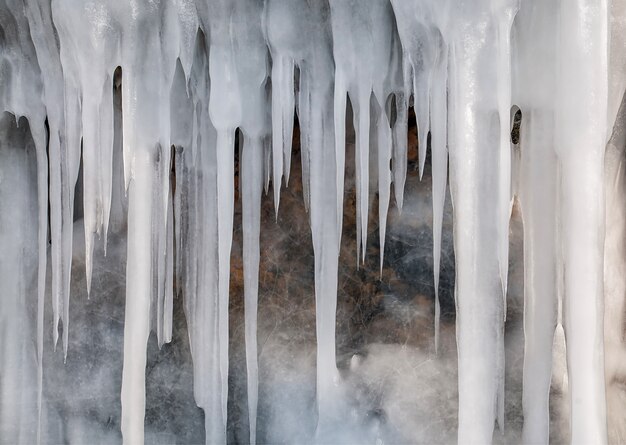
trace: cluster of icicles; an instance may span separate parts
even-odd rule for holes
[[[144,427],[146,346],[151,327],[162,344],[171,340],[174,288],[183,295],[192,350],[195,400],[205,411],[206,443],[226,442],[229,277],[234,205],[234,142],[239,130],[243,218],[245,306],[250,442],[255,443],[257,394],[256,320],[261,196],[271,180],[278,212],[281,185],[288,185],[294,114],[300,122],[304,198],[309,213],[315,260],[318,429],[332,416],[334,393],[339,380],[335,359],[335,310],[344,189],[346,114],[348,99],[353,110],[356,145],[357,236],[362,259],[366,246],[370,182],[378,186],[381,265],[392,182],[396,205],[401,209],[407,164],[407,119],[409,102],[414,104],[419,130],[420,174],[424,167],[427,145],[431,147],[435,288],[438,284],[442,219],[448,175],[454,210],[459,401],[458,432],[459,442],[490,443],[495,421],[504,424],[504,334],[510,216],[514,195],[519,199],[524,223],[525,280],[524,442],[548,442],[552,337],[560,320],[566,334],[571,404],[571,436],[574,443],[607,442],[603,317],[605,297],[619,315],[625,291],[624,225],[619,160],[626,135],[613,130],[625,85],[624,2],[619,0],[305,0],[0,0],[0,109],[28,119],[36,150],[38,215],[38,310],[37,335],[39,410],[41,405],[44,305],[51,301],[55,345],[61,321],[65,353],[72,330],[68,317],[74,193],[82,155],[87,282],[90,286],[94,240],[107,237],[115,178],[112,159],[115,144],[123,144],[123,178],[128,198],[128,238],[122,403],[122,432],[125,444],[143,443]],[[122,67],[122,141],[114,141],[114,72]],[[522,109],[521,151],[511,150],[511,106]],[[18,238],[2,246],[4,260],[30,254]],[[19,273],[2,277],[4,290],[20,297]],[[47,259],[51,262],[51,289],[46,289]],[[605,221],[618,221],[609,227],[605,249]],[[4,329],[1,351],[9,351]]]

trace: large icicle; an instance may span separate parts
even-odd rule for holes
[[[558,175],[556,157],[554,150],[554,121],[555,113],[554,94],[556,87],[556,65],[554,56],[557,36],[554,23],[557,18],[557,2],[524,2],[516,18],[514,32],[516,53],[513,64],[515,76],[514,89],[514,101],[521,107],[523,115],[520,132],[521,153],[519,194],[524,230],[524,332],[523,411],[524,416],[523,443],[547,443],[549,439],[549,398],[552,370],[552,348],[557,319],[557,179]]]
[[[222,417],[222,385],[220,374],[218,324],[218,257],[216,131],[209,118],[209,81],[208,58],[204,34],[199,32],[189,86],[191,100],[186,102],[185,97],[177,97],[177,105],[181,118],[179,122],[183,127],[174,131],[175,143],[184,147],[176,157],[176,180],[175,205],[178,218],[177,246],[179,261],[176,274],[181,274],[182,292],[185,298],[185,312],[189,329],[189,336],[194,368],[194,395],[196,402],[205,412],[206,443],[226,443],[225,421]],[[185,122],[189,122],[189,127],[185,129]]]
[[[259,139],[253,139],[245,143],[242,155],[242,174],[241,178],[243,214],[242,218],[243,232],[243,246],[245,306],[245,332],[247,375],[248,402],[250,433],[250,443],[254,445],[256,441],[256,420],[258,392],[257,325],[257,308],[260,252],[260,209],[263,184],[263,164],[262,160],[263,148]]]
[[[11,368],[15,355],[5,350],[1,355],[8,361],[10,370],[2,372],[2,409],[0,413],[2,436],[15,441],[21,440],[40,441],[43,381],[43,360],[44,302],[46,279],[48,218],[48,162],[46,150],[46,135],[44,125],[45,108],[42,102],[42,86],[40,80],[40,65],[45,61],[38,61],[31,34],[38,36],[36,24],[27,25],[28,11],[20,0],[9,0],[0,5],[0,27],[3,36],[2,67],[0,103],[0,110],[9,110],[14,116],[3,115],[2,155],[7,157],[3,163],[8,169],[3,175],[3,189],[10,192],[14,186],[28,196],[32,180],[21,186],[12,183],[26,179],[30,170],[24,163],[28,163],[30,154],[29,138],[22,132],[26,129],[23,122],[18,130],[12,126],[19,123],[19,116],[25,116],[28,120],[28,127],[35,145],[37,168],[37,251],[36,360],[37,365],[36,380],[33,384],[29,363],[24,361],[24,355],[16,362],[24,368],[14,375]],[[8,301],[0,312],[0,329],[10,332],[25,333],[28,322],[24,317],[27,288],[23,271],[12,273],[8,270],[22,267],[32,271],[31,259],[15,251],[12,258],[22,258],[22,261],[0,266],[5,269],[2,281],[6,287],[2,294]],[[18,423],[14,417],[24,414],[4,405],[5,400],[15,400],[4,392],[21,388],[23,392],[36,388],[36,405],[23,404],[24,408],[34,407],[37,413],[35,426],[36,436],[28,436],[22,418]],[[2,225],[0,236],[7,235],[2,245],[15,247],[15,241],[21,240],[22,247],[27,247],[34,235],[13,236],[14,229],[26,233],[33,218],[26,221],[13,221]],[[22,199],[13,207],[4,196],[2,214],[12,215],[18,219],[26,215],[28,211]],[[18,340],[11,343],[8,349],[12,351],[23,349],[25,345]],[[19,436],[14,436],[5,429],[8,423],[8,429],[17,428]],[[17,281],[22,283],[19,290],[14,287]],[[13,322],[20,323],[19,328],[10,326]],[[16,382],[15,378],[21,374],[21,383]],[[21,252],[29,253],[27,248]],[[28,393],[22,396],[28,398]]]
[[[117,17],[124,25],[122,33],[126,38],[121,45],[121,64],[123,68],[122,94],[124,163],[129,191],[127,282],[124,345],[124,363],[122,381],[122,433],[126,443],[142,442],[145,405],[145,381],[146,349],[150,326],[151,309],[157,298],[157,289],[165,288],[167,280],[162,272],[166,269],[158,267],[167,255],[167,233],[166,228],[169,193],[170,145],[170,117],[169,112],[170,94],[179,50],[168,46],[174,37],[179,35],[186,26],[193,26],[195,22],[184,21],[171,14],[166,5],[141,4],[130,11],[120,7]],[[162,32],[151,25],[156,21],[164,23]],[[111,8],[120,5],[113,1]],[[134,19],[127,22],[129,16]]]
[[[217,131],[217,209],[218,243],[218,302],[219,360],[221,380],[221,397],[222,417],[224,432],[226,427],[228,383],[228,312],[230,265],[230,255],[232,240],[234,201],[234,137],[236,128],[240,127],[244,134],[255,139],[269,131],[269,121],[265,116],[268,106],[265,93],[265,84],[268,74],[267,60],[268,54],[260,24],[263,4],[252,0],[239,0],[235,2],[208,2],[206,11],[200,13],[201,21],[210,31],[209,66],[211,85],[209,112],[211,120]],[[252,269],[251,274],[258,273]],[[254,293],[253,289],[246,290]]]
[[[335,328],[338,262],[343,204],[343,183],[345,102],[345,89],[342,96],[341,89],[331,54],[330,25],[329,11],[321,3],[305,1],[269,0],[266,5],[267,36],[273,54],[294,59],[300,71],[298,110],[301,134],[301,149],[303,169],[303,188],[305,204],[310,211],[310,218],[315,260],[316,330],[317,338],[317,381],[318,435],[323,435],[334,417],[336,405],[335,398],[339,375],[336,364],[335,349]],[[333,72],[336,80],[334,99],[329,100],[333,95]],[[288,15],[292,19],[291,26],[284,26]],[[343,111],[340,119],[337,113],[338,109]]]
[[[18,121],[15,116],[4,111],[0,118],[0,240],[4,255],[0,261],[0,295],[3,299],[0,308],[0,388],[0,437],[8,443],[36,443],[38,418],[32,414],[37,412],[38,398],[38,372],[34,358],[36,352],[30,336],[31,320],[29,313],[36,287],[37,243],[37,177],[35,148],[26,119],[22,118]]]
[[[457,14],[451,24],[451,100],[453,104],[453,138],[450,142],[451,189],[454,207],[454,225],[456,268],[457,339],[459,376],[459,423],[458,436],[460,442],[491,443],[495,417],[502,429],[504,362],[504,301],[500,276],[498,235],[501,211],[498,188],[500,171],[500,144],[499,99],[492,82],[499,77],[499,55],[507,41],[498,35],[501,15],[509,12],[504,7],[494,16],[490,1],[478,1],[465,5]]]
[[[557,101],[556,128],[556,148],[561,174],[559,209],[562,233],[560,250],[564,269],[564,289],[563,316],[567,347],[568,374],[571,403],[571,423],[572,443],[607,443],[603,337],[603,290],[604,194],[603,184],[604,154],[607,137],[607,104],[608,82],[607,70],[608,18],[607,2],[582,0],[577,7],[571,7],[565,1],[560,4]]]

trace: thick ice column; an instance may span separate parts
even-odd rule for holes
[[[523,437],[524,443],[547,443],[549,438],[549,399],[552,363],[552,347],[557,314],[556,263],[556,214],[557,198],[556,187],[557,177],[556,158],[553,148],[552,110],[530,109],[523,116],[521,131],[520,199],[524,230],[524,329],[525,333],[523,403],[524,422]]]
[[[27,121],[23,117],[18,128],[15,115],[3,112],[0,117],[0,241],[3,256],[0,261],[0,342],[0,438],[8,443],[36,443],[38,420],[37,416],[38,384],[36,354],[31,334],[33,330],[30,308],[36,300],[37,266],[38,251],[37,240],[38,225],[37,210],[37,177],[35,149]]]
[[[452,26],[454,31],[451,35],[451,52],[450,97],[453,111],[451,117],[454,124],[450,140],[451,189],[454,208],[454,227],[456,266],[456,288],[459,397],[459,420],[458,439],[460,443],[491,443],[495,417],[502,428],[504,365],[504,303],[500,273],[498,237],[501,211],[500,188],[500,136],[499,103],[496,85],[510,82],[510,78],[499,70],[499,57],[506,40],[498,37],[498,16],[492,16],[488,2],[474,2],[471,10],[463,7]]]
[[[134,11],[134,20],[126,23],[123,32],[126,37],[121,49],[121,57],[123,69],[122,94],[124,167],[129,199],[125,321],[124,330],[124,357],[121,398],[122,412],[122,435],[125,443],[139,443],[143,441],[144,433],[146,348],[151,325],[151,308],[156,295],[154,284],[164,279],[154,265],[160,253],[161,227],[167,217],[165,210],[159,173],[163,163],[170,164],[161,151],[163,146],[169,150],[169,115],[166,120],[162,113],[164,108],[169,110],[169,88],[172,83],[167,81],[167,58],[163,58],[159,32],[151,29],[152,20],[160,20],[160,9],[141,4]]]
[[[513,32],[516,50],[513,56],[514,86],[514,102],[521,107],[522,117],[520,136],[519,198],[521,207],[524,233],[524,338],[523,405],[524,423],[522,437],[523,443],[547,443],[549,439],[549,398],[552,370],[552,348],[557,319],[557,202],[558,169],[554,143],[556,72],[557,31],[554,24],[558,22],[558,2],[523,2],[516,18]]]
[[[604,201],[604,158],[607,130],[607,97],[608,89],[607,60],[608,18],[607,1],[580,1],[575,7],[565,1],[560,4],[559,66],[557,90],[556,149],[561,170],[560,199],[560,213],[564,290],[563,315],[566,340],[571,409],[571,421],[572,443],[603,443],[607,442],[603,332],[603,291]]]
[[[134,175],[129,188],[128,246],[127,267],[127,292],[124,329],[124,359],[121,394],[122,412],[122,432],[125,444],[143,443],[145,404],[145,381],[146,349],[150,328],[150,305],[152,285],[151,278],[151,231],[147,229],[152,225],[152,189],[155,185],[153,179],[153,153],[151,149],[135,150]]]
[[[3,117],[6,121],[3,130],[4,153],[10,158],[14,156],[12,152],[16,145],[19,151],[24,150],[23,155],[30,157],[31,148],[30,139],[24,131],[29,129],[35,146],[37,169],[36,179],[37,187],[37,216],[25,223],[17,221],[10,222],[5,228],[0,230],[13,236],[14,226],[27,231],[31,221],[37,221],[37,280],[36,352],[37,362],[36,383],[33,382],[32,363],[23,369],[23,361],[19,363],[22,381],[30,389],[24,389],[8,377],[3,381],[13,389],[27,391],[36,389],[36,407],[27,402],[23,404],[24,409],[30,409],[29,415],[32,419],[35,412],[37,421],[34,425],[36,436],[13,438],[17,440],[39,441],[42,399],[44,308],[48,235],[48,158],[46,148],[46,132],[44,126],[45,106],[42,101],[44,94],[41,82],[41,66],[45,66],[44,61],[37,60],[37,50],[33,41],[34,36],[40,37],[37,24],[28,24],[28,11],[22,0],[8,0],[0,5],[0,25],[3,35],[3,73],[1,81],[0,110],[6,110],[12,113]],[[7,175],[10,179],[14,173],[20,175],[16,182],[26,178],[27,174],[7,160],[3,163],[11,169]],[[25,333],[24,326],[28,326],[28,321],[17,315],[9,319],[22,324],[17,328],[10,330]],[[9,288],[18,279],[17,275],[3,280]],[[8,208],[3,213],[10,215],[14,211],[19,214],[24,207]],[[22,121],[16,131],[19,116],[24,116],[28,121],[28,126]],[[30,269],[36,268],[30,260],[21,265]],[[14,180],[6,179],[5,190],[11,191],[10,183]],[[5,307],[9,312],[16,307],[10,301]],[[19,337],[17,342],[11,342],[12,347],[21,348]],[[30,241],[29,235],[23,234],[23,242]],[[12,413],[21,417],[21,413],[11,407]],[[12,396],[3,395],[3,400],[14,400]],[[7,246],[14,242],[16,238],[8,238]],[[13,352],[5,352],[2,357],[10,357]],[[32,289],[28,286],[23,292],[30,293]],[[0,375],[8,376],[11,372],[2,372]],[[12,297],[11,292],[7,291],[4,295]],[[18,205],[27,204],[21,199]],[[1,413],[8,413],[3,406]],[[35,181],[31,179],[27,188]],[[28,193],[24,187],[23,193]],[[16,427],[21,427],[15,422]],[[34,278],[27,283],[33,282]]]

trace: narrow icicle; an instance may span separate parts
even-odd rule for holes
[[[342,73],[336,69],[335,74],[334,103],[334,108],[333,112],[334,120],[335,148],[336,177],[337,189],[336,204],[337,202],[337,229],[340,242],[343,222],[343,202],[345,175],[346,137],[345,131],[347,98],[348,92],[346,82]],[[358,255],[358,246],[357,248],[357,257]]]
[[[433,220],[433,264],[435,299],[435,354],[439,352],[440,328],[440,312],[439,289],[441,246],[442,229],[446,190],[448,161],[447,136],[446,132],[448,107],[447,106],[447,78],[448,56],[447,46],[444,45],[438,58],[433,79],[433,84],[431,94],[431,140]]]
[[[38,263],[37,286],[37,444],[41,444],[41,432],[43,385],[43,356],[44,322],[44,305],[46,285],[47,249],[48,221],[48,158],[46,152],[46,134],[43,125],[38,125],[34,123],[31,127],[36,147],[37,159],[38,205]]]
[[[404,93],[397,93],[395,103],[396,121],[393,127],[393,173],[394,193],[396,205],[400,211],[402,210],[407,170],[408,130],[408,106],[407,95]]]
[[[287,57],[276,55],[273,63],[271,75],[272,79],[272,140],[273,180],[275,210],[277,216],[279,205],[281,185],[283,176],[288,179],[285,160],[290,157],[293,126],[295,100],[294,91],[294,61]]]
[[[354,125],[356,133],[355,151],[356,171],[356,198],[357,220],[357,267],[360,259],[363,264],[365,262],[365,258],[367,246],[368,224],[369,212],[369,163],[370,141],[370,104],[371,90],[368,89],[364,91],[362,89],[358,94],[354,108]]]
[[[511,29],[518,5],[506,3],[502,4],[496,1],[492,0],[492,6],[498,18],[497,28],[498,52],[498,111],[500,127],[499,182],[499,209],[500,215],[498,227],[499,234],[498,238],[499,248],[500,278],[502,283],[504,303],[504,316],[506,320],[506,303],[509,261],[509,223],[512,207],[511,184],[511,171],[510,116],[512,88],[511,63]],[[503,403],[501,409],[505,409]],[[500,416],[503,417],[503,410]]]
[[[390,163],[392,156],[392,135],[387,116],[384,107],[380,107],[377,121],[378,174],[379,214],[379,237],[380,241],[379,268],[379,275],[382,279],[384,254],[386,231],[387,217],[389,206],[391,187],[391,176]]]
[[[260,247],[260,212],[263,181],[262,168],[262,160],[263,146],[257,138],[245,142],[242,155],[242,210],[244,286],[245,300],[245,332],[248,402],[250,433],[250,445],[256,444],[256,424],[258,392],[257,324],[257,317]]]
[[[218,317],[219,359],[221,379],[221,397],[222,417],[224,424],[226,428],[227,408],[228,369],[229,319],[228,311],[229,301],[230,263],[234,208],[234,129],[218,129],[217,136],[217,189],[218,229]]]

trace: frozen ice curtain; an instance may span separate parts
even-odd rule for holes
[[[626,413],[613,406],[623,406],[626,377],[626,126],[626,113],[621,107],[626,85],[626,0],[87,0],[0,0],[0,181],[0,443],[49,443],[45,382],[47,347],[68,358],[74,332],[69,307],[85,303],[70,294],[75,278],[82,273],[90,296],[107,285],[94,266],[113,238],[126,237],[124,302],[121,387],[110,390],[121,407],[120,434],[126,444],[143,443],[149,337],[155,334],[159,348],[172,341],[178,302],[182,305],[193,364],[193,398],[203,412],[206,444],[234,442],[228,435],[231,273],[234,232],[241,231],[245,330],[246,416],[250,444],[257,441],[260,384],[258,324],[259,268],[266,252],[261,248],[262,200],[272,197],[277,219],[282,190],[301,186],[314,261],[315,337],[315,430],[305,441],[325,443],[341,440],[331,434],[335,424],[351,410],[344,399],[351,370],[337,366],[336,336],[338,281],[344,225],[356,226],[356,247],[350,268],[363,267],[372,241],[371,214],[376,216],[379,271],[382,278],[389,213],[404,209],[409,147],[408,133],[413,114],[417,127],[417,173],[431,184],[433,326],[431,359],[437,362],[442,342],[440,292],[443,228],[447,196],[453,208],[458,415],[456,440],[460,443],[489,444],[507,426],[505,408],[505,346],[511,214],[515,206],[523,222],[523,350],[522,443],[548,443],[550,436],[550,402],[555,344],[565,344],[570,441],[579,444],[625,443]],[[344,220],[345,197],[353,186],[355,217]],[[290,177],[294,149],[302,160],[297,178]],[[354,134],[354,153],[347,157],[347,139]],[[77,254],[84,269],[71,268]]]

